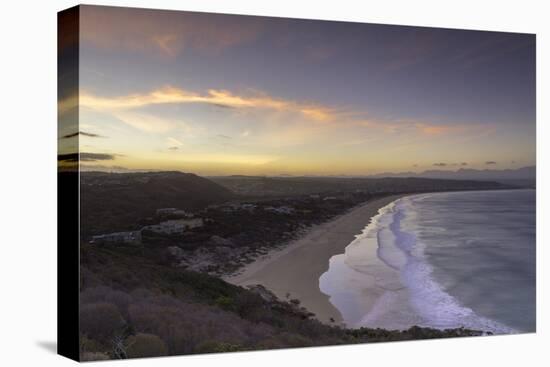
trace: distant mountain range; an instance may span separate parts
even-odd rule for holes
[[[501,170],[493,169],[486,169],[482,170],[461,168],[455,171],[447,170],[428,170],[420,173],[412,172],[404,172],[394,173],[388,172],[369,176],[373,178],[390,177],[416,177],[427,178],[446,179],[469,180],[489,180],[493,181],[516,180],[530,180],[534,181],[536,178],[536,166],[529,166],[516,169],[505,169]]]

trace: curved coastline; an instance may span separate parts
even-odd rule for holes
[[[332,257],[343,253],[348,245],[352,243],[378,213],[380,209],[406,195],[402,194],[375,199],[361,205],[330,221],[314,227],[305,234],[280,250],[275,250],[247,265],[236,274],[225,276],[224,280],[236,285],[243,286],[258,284],[263,285],[281,299],[298,299],[304,307],[314,314],[317,319],[328,324],[344,326],[342,315],[330,301],[328,296],[320,290],[319,279],[329,268],[329,262]]]
[[[402,228],[401,221],[416,213],[408,209],[411,202],[440,193],[424,193],[407,196],[396,200],[382,209],[378,215],[372,218],[369,224],[357,238],[346,247],[344,252],[331,258],[329,269],[320,277],[320,289],[329,296],[329,300],[341,311],[345,324],[350,328],[362,327],[405,330],[413,326],[418,326],[439,329],[450,329],[462,327],[487,331],[498,334],[517,333],[521,331],[489,317],[484,317],[463,303],[461,298],[447,292],[432,275],[432,264],[424,255],[424,244],[418,241],[415,233],[406,228]]]

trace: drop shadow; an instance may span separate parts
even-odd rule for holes
[[[57,342],[55,341],[38,341],[36,344],[47,351],[54,354],[57,354]]]

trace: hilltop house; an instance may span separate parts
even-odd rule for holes
[[[176,208],[161,208],[156,210],[156,215],[158,216],[162,216],[175,215],[185,217],[192,217],[192,214],[180,209]]]
[[[263,209],[266,211],[278,214],[291,214],[295,212],[295,209],[291,207],[287,206],[283,206],[275,207],[271,206],[267,206]]]
[[[93,236],[90,243],[95,244],[112,244],[135,243],[139,243],[141,240],[141,231],[129,231],[127,232],[118,232],[100,235]]]
[[[145,226],[141,230],[148,230],[156,233],[167,234],[172,235],[181,234],[190,229],[203,226],[203,218],[192,218],[190,219],[180,219],[170,220],[164,221],[158,224]]]
[[[226,204],[219,206],[211,206],[208,208],[218,208],[223,212],[231,212],[240,211],[240,210],[252,212],[257,208],[257,204],[247,203],[228,203],[230,204]]]

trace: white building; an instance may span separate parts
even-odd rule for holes
[[[137,243],[141,241],[141,231],[129,231],[127,232],[118,232],[100,235],[93,236],[90,243],[95,244],[102,244],[104,243],[108,244],[133,243]]]
[[[190,213],[189,213],[184,210],[176,208],[162,208],[156,210],[156,215],[158,216],[162,216],[175,215],[185,217],[190,217],[194,216]]]
[[[149,225],[142,228],[142,231],[145,230],[151,231],[157,233],[174,235],[172,234],[181,234],[185,231],[183,226],[173,225],[168,225],[163,222],[163,223],[153,225]]]
[[[158,224],[146,226],[141,229],[143,230],[147,230],[159,233],[172,235],[183,234],[187,230],[194,228],[203,226],[203,218],[192,218],[190,219],[180,219],[170,220],[164,221]]]
[[[189,229],[201,227],[205,224],[202,218],[187,218],[185,219],[181,219],[169,220],[163,223],[174,223],[184,225],[185,229]]]
[[[232,212],[242,210],[253,212],[257,207],[257,205],[250,203],[232,203],[230,204],[224,204],[222,207],[218,206],[222,212]]]
[[[265,211],[272,212],[278,214],[291,214],[295,212],[295,209],[291,207],[287,206],[274,207],[272,206],[268,206],[264,208]]]

